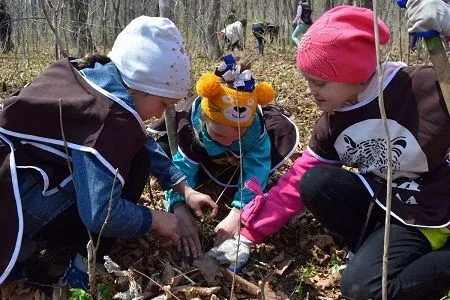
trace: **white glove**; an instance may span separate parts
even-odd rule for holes
[[[450,5],[442,0],[408,0],[406,7],[407,8],[406,15],[408,19],[407,24],[409,33],[417,33],[418,35],[427,36],[427,32],[434,30],[446,36],[450,36]]]
[[[250,256],[250,247],[254,243],[242,235],[240,235],[240,241],[239,250],[237,249],[238,242],[237,238],[231,238],[226,240],[221,244],[210,249],[206,254],[218,260],[220,264],[229,264],[229,270],[238,273],[240,272],[247,262]],[[236,254],[237,250],[238,250],[238,256],[237,260],[236,269],[235,266]]]

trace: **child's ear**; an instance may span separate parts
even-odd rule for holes
[[[263,82],[255,86],[255,92],[257,96],[257,103],[261,105],[265,105],[271,102],[275,99],[275,92],[272,86],[267,82]]]
[[[222,88],[219,77],[215,75],[212,73],[206,73],[202,75],[201,75],[196,84],[196,90],[198,95],[209,99],[213,98],[221,92]]]

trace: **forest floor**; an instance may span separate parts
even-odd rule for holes
[[[337,237],[331,236],[311,214],[307,213],[302,216],[295,216],[278,232],[259,245],[253,246],[249,262],[233,283],[224,269],[216,276],[202,272],[206,268],[202,262],[196,264],[173,249],[165,249],[158,246],[158,242],[149,236],[128,240],[120,240],[109,255],[124,271],[119,277],[99,271],[98,281],[106,299],[119,292],[138,293],[147,299],[239,299],[340,299],[339,285],[340,271],[345,265],[347,252]],[[311,129],[320,114],[306,94],[306,83],[295,67],[294,46],[284,51],[276,47],[266,46],[266,55],[259,57],[254,39],[250,36],[251,42],[245,53],[236,53],[251,59],[253,73],[257,80],[271,82],[277,92],[276,103],[283,107],[290,117],[298,126],[300,133],[300,142],[298,150],[293,159],[299,156],[307,144]],[[69,258],[65,249],[50,249],[41,253],[35,258],[36,268],[33,278],[13,284],[2,286],[1,291],[2,299],[65,299],[65,288],[42,284],[50,275],[55,277],[63,271]],[[12,89],[21,87],[28,82],[52,61],[51,56],[45,59],[27,61],[17,56],[0,55],[0,84],[6,82],[0,97],[5,97]],[[155,208],[164,209],[163,193],[153,180],[141,199],[142,204]],[[194,78],[198,78],[201,73],[213,70],[218,61],[210,61],[198,54],[192,54]],[[210,220],[199,225],[202,244],[205,252],[211,247],[213,239],[212,232],[218,220]],[[226,215],[228,209],[222,204],[220,215]],[[82,294],[77,294],[78,299],[86,299]],[[232,285],[234,296],[231,296]],[[282,174],[283,170],[275,174]]]

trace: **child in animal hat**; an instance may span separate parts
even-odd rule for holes
[[[387,167],[387,142],[392,144],[393,170],[391,228],[388,269],[388,299],[438,299],[448,291],[450,280],[450,247],[448,227],[450,223],[450,166],[445,156],[450,146],[450,118],[433,68],[428,66],[410,67],[400,62],[384,61],[382,71],[383,93],[390,138],[385,135],[378,105],[378,97],[374,25],[374,16],[372,10],[350,6],[339,6],[328,11],[315,22],[302,39],[297,52],[297,66],[308,83],[308,92],[323,114],[314,126],[309,145],[291,168],[266,195],[253,180],[246,185],[258,195],[243,209],[241,236],[257,244],[276,231],[294,214],[304,210],[304,204],[324,226],[342,237],[355,256],[347,265],[340,284],[342,296],[352,299],[381,299],[381,287]],[[380,44],[385,45],[390,37],[389,28],[379,19]],[[236,253],[236,248],[229,248],[226,255],[233,258]],[[354,172],[341,168],[342,164],[359,170]]]
[[[208,196],[192,190],[181,173],[152,138],[146,134],[144,121],[151,117],[160,117],[167,105],[173,104],[186,96],[190,87],[190,63],[180,32],[169,19],[141,16],[131,21],[118,36],[109,55],[91,55],[81,60],[64,59],[53,64],[22,90],[4,100],[0,114],[0,193],[1,197],[0,222],[4,232],[0,256],[0,283],[18,278],[27,264],[29,256],[45,247],[78,246],[78,252],[62,279],[72,287],[87,288],[88,279],[85,260],[86,245],[89,240],[86,229],[95,234],[103,231],[97,257],[102,257],[109,252],[115,237],[130,238],[150,233],[165,238],[181,247],[177,218],[173,215],[137,204],[150,173],[157,177],[163,188],[176,190],[191,208],[198,209],[207,204],[213,209],[217,206]]]
[[[233,237],[238,232],[240,211],[254,196],[252,192],[243,187],[242,182],[256,176],[264,188],[270,173],[283,164],[294,151],[298,142],[298,132],[296,126],[274,106],[267,105],[276,97],[272,86],[266,82],[256,84],[249,66],[236,61],[234,57],[230,55],[224,57],[224,62],[216,69],[215,73],[204,73],[195,84],[198,95],[190,104],[188,100],[177,108],[179,148],[173,159],[174,164],[185,174],[190,185],[195,187],[207,181],[213,181],[222,189],[233,189],[231,204],[232,208],[227,217],[220,222],[215,229],[216,234],[215,245],[219,245],[225,240]],[[181,223],[193,229],[191,241],[199,244],[197,231],[192,222],[192,216],[185,204],[185,200],[174,190],[165,193],[169,211],[173,211]],[[164,130],[161,122],[152,126],[152,130]],[[194,248],[186,240],[185,249]]]

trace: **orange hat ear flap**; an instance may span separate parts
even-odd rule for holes
[[[222,88],[219,77],[215,75],[212,73],[206,73],[202,75],[201,75],[196,84],[196,90],[198,95],[209,99],[213,98],[218,94],[219,94],[222,89]]]
[[[271,102],[275,99],[275,92],[272,86],[267,82],[263,82],[255,86],[255,92],[257,96],[257,103],[261,105],[265,105]]]

